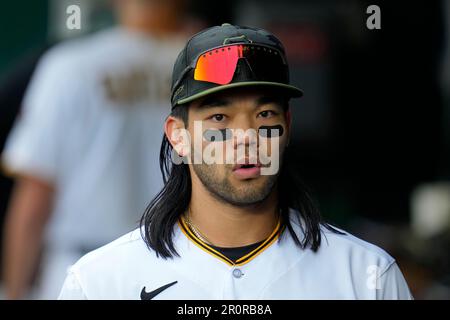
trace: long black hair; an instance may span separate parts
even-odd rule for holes
[[[141,235],[149,249],[154,250],[159,257],[170,258],[178,254],[174,247],[173,236],[174,227],[180,216],[187,210],[191,196],[191,178],[188,165],[184,163],[176,164],[172,161],[172,146],[164,134],[160,151],[160,167],[163,178],[164,186],[147,207],[140,221]],[[282,227],[286,227],[297,245],[303,249],[309,247],[316,252],[320,246],[322,238],[321,231],[321,225],[334,232],[341,233],[325,222],[323,220],[317,206],[306,187],[302,182],[292,161],[289,147],[286,147],[281,171],[277,182],[279,207],[281,215],[281,221]],[[299,239],[291,224],[289,208],[294,209],[299,225],[303,227],[304,234],[303,239]],[[182,119],[187,126],[188,120],[188,107],[184,105],[178,105],[172,111],[171,116]]]

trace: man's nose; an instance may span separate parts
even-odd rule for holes
[[[233,140],[235,148],[243,145],[248,146],[253,145],[257,145],[258,141],[257,136],[257,131],[254,121],[248,117],[241,117],[234,125],[233,136]]]

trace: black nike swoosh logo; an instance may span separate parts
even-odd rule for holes
[[[146,288],[145,286],[143,287],[141,292],[140,295],[141,300],[150,300],[163,291],[177,283],[177,281],[174,281],[174,282],[167,284],[157,289],[150,292],[146,292],[145,288]]]

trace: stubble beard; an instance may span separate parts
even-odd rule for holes
[[[243,207],[256,205],[261,203],[268,198],[275,186],[278,176],[279,175],[261,176],[260,177],[248,180],[262,179],[266,180],[262,183],[253,183],[253,181],[243,180],[241,187],[235,187],[230,180],[231,171],[232,166],[226,165],[220,165],[225,167],[225,174],[222,178],[217,174],[216,165],[198,164],[194,164],[193,167],[195,173],[203,185],[210,194],[217,199],[222,202],[236,206]]]

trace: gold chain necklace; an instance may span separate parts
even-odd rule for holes
[[[193,224],[190,218],[190,207],[188,210],[188,214],[185,215],[185,221],[191,230],[196,236],[198,238],[202,241],[210,245],[212,245],[211,241],[199,231],[197,227]]]
[[[212,245],[213,245],[211,241],[199,231],[197,227],[193,224],[190,218],[190,208],[188,208],[188,212],[184,215],[184,220],[188,226],[190,230],[194,233],[196,237],[207,244]]]

